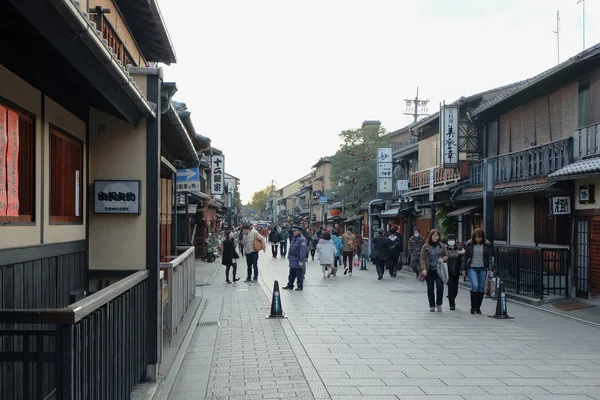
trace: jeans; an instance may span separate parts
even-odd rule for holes
[[[459,279],[459,275],[450,275],[449,278],[447,285],[448,283],[448,298],[450,306],[455,306],[455,300],[457,296],[458,291]]]
[[[281,257],[285,258],[287,251],[287,240],[280,242],[280,251]]]
[[[303,284],[304,276],[303,269],[301,268],[290,268],[287,287],[289,288],[293,288],[295,279],[297,282],[297,288],[302,289],[303,289]]]
[[[247,278],[249,281],[252,277],[252,268],[254,271],[254,279],[258,279],[258,260],[259,256],[258,252],[254,252],[246,254],[247,268]]]
[[[377,272],[380,277],[384,275],[385,267],[385,262],[386,261],[374,259],[373,261],[376,266]]]
[[[477,292],[484,293],[485,281],[487,276],[487,272],[485,268],[469,268],[467,271],[468,275],[471,285],[471,292]]]
[[[353,268],[353,257],[354,253],[351,251],[344,251],[342,252],[343,258],[343,262],[344,268],[349,268],[349,272],[351,273]],[[348,261],[348,265],[347,263]]]
[[[272,251],[272,255],[275,259],[277,257],[278,245],[278,243],[273,243],[273,241],[271,245]]]
[[[433,307],[437,305],[441,306],[443,302],[443,298],[444,286],[442,279],[438,275],[436,270],[429,269],[426,277],[428,297],[429,301],[429,306]],[[436,288],[436,297],[434,294],[434,284]],[[435,301],[437,297],[437,302]]]

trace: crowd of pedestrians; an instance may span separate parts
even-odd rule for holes
[[[355,234],[353,227],[348,227],[344,232],[337,223],[332,230],[321,228],[315,230],[307,228],[307,223],[305,219],[299,224],[291,226],[286,223],[261,228],[248,224],[227,233],[223,246],[222,264],[226,266],[226,283],[237,282],[237,261],[241,256],[246,258],[247,274],[246,282],[257,282],[259,273],[258,264],[260,251],[266,252],[267,244],[270,244],[272,258],[287,258],[289,263],[288,283],[281,289],[303,291],[307,262],[316,258],[320,265],[323,279],[337,276],[338,267],[343,267],[343,275],[352,276],[353,268],[360,265],[364,240],[360,234]],[[481,229],[475,229],[463,249],[457,246],[456,234],[448,234],[444,243],[441,233],[436,229],[431,229],[425,239],[419,229],[415,228],[408,242],[408,262],[417,279],[426,283],[430,312],[442,311],[445,285],[449,286],[447,296],[450,310],[455,310],[460,276],[468,276],[470,283],[471,314],[481,314],[481,306],[484,296],[486,279],[493,268],[493,253],[492,246]],[[387,268],[390,277],[396,277],[403,265],[403,238],[395,226],[386,231],[379,229],[373,239],[369,257],[376,266],[378,279],[383,280]],[[229,274],[233,270],[231,281]]]

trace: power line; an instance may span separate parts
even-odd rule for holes
[[[414,117],[414,122],[417,122],[419,117],[428,115],[428,111],[427,106],[430,100],[419,99],[419,89],[417,86],[417,91],[415,99],[404,99],[406,107],[406,112],[402,115],[408,115]]]

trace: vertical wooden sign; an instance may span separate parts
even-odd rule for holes
[[[7,203],[8,203],[6,215],[9,216],[19,216],[19,188],[18,184],[19,180],[18,173],[19,137],[19,115],[13,111],[9,110],[8,112],[7,125],[8,141],[6,162],[7,168]]]
[[[6,166],[6,155],[8,138],[7,133],[7,109],[1,106],[0,107],[0,216],[5,216],[7,209],[7,196],[6,173],[7,175]]]

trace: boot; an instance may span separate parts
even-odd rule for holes
[[[478,297],[477,298],[477,302],[475,311],[477,314],[481,314],[481,310],[480,310],[484,297],[484,293],[482,292],[477,292]]]
[[[235,264],[233,267],[233,282],[236,282],[240,280],[240,278],[236,278],[237,268],[237,267]]]
[[[471,291],[470,293],[470,297],[471,305],[470,312],[471,314],[475,314],[475,309],[476,311],[477,305],[478,293],[476,292]]]
[[[226,276],[226,283],[230,284],[232,283],[229,279],[229,269],[228,267],[225,274]]]

